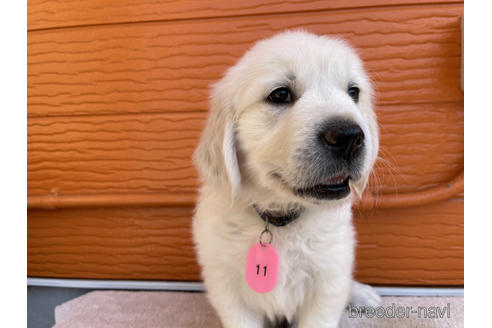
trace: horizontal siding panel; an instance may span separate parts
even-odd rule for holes
[[[29,117],[57,115],[96,115],[100,114],[203,111],[207,109],[208,86],[220,78],[226,68],[233,64],[255,41],[285,29],[302,27],[317,33],[341,35],[358,48],[375,83],[380,104],[464,101],[460,87],[460,17],[464,9],[459,5],[397,8],[382,8],[334,12],[318,12],[226,19],[104,26],[32,32],[28,33],[28,113]]]
[[[34,277],[122,279],[190,280],[200,280],[199,269],[194,255],[190,231],[192,208],[118,208],[110,209],[95,208],[85,209],[59,210],[55,212],[42,210],[28,211],[28,275]],[[376,284],[425,285],[463,285],[463,201],[451,200],[443,203],[416,208],[385,211],[381,210],[363,214],[357,213],[355,221],[359,239],[357,255],[356,277],[364,282]]]
[[[191,209],[187,208],[119,208],[110,210],[104,209],[54,211],[30,211],[28,215],[28,276],[77,278],[140,279],[199,280],[199,272],[194,255],[190,231]]]
[[[220,0],[213,1],[181,0],[164,1],[144,0],[111,0],[102,2],[94,0],[79,1],[75,0],[27,0],[27,20],[28,30],[83,25],[106,24],[153,21],[237,16],[321,10],[375,6],[398,5],[420,5],[432,3],[463,3],[463,1],[449,0],[357,0],[353,1],[333,0],[294,0],[279,3],[273,0],[258,0],[242,1]]]
[[[120,193],[135,192],[147,193],[158,192],[174,193],[178,192],[193,193],[196,188],[196,174],[191,165],[191,155],[195,147],[205,120],[205,113],[185,114],[165,114],[113,116],[70,117],[42,119],[30,119],[28,123],[28,173],[29,195],[44,195],[49,193],[66,194]]]
[[[184,194],[192,203],[197,185],[197,175],[191,163],[191,158],[206,117],[206,113],[177,113],[39,118],[31,118],[28,122],[28,196],[145,193],[165,193],[173,200],[176,194]],[[463,169],[463,106],[458,103],[439,104],[390,105],[377,107],[382,135],[380,156],[372,183],[373,190],[383,193],[409,192],[434,186],[450,180]]]
[[[386,210],[377,210],[370,213],[355,213],[358,244],[355,276],[361,280],[375,284],[416,285],[464,285],[464,279],[464,207],[463,199],[450,199],[450,200],[425,206]]]

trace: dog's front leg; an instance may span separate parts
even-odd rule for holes
[[[351,279],[340,279],[335,283],[320,283],[317,288],[300,308],[298,315],[298,328],[336,328],[346,305],[349,295],[351,283]]]
[[[382,301],[381,297],[379,295],[375,289],[369,285],[360,283],[354,280],[352,283],[350,295],[349,302],[352,306],[359,307],[371,307],[375,308],[381,305]]]
[[[247,307],[237,294],[220,286],[214,286],[214,288],[209,287],[207,292],[209,300],[217,312],[224,328],[262,328],[264,324],[264,319],[262,315]]]

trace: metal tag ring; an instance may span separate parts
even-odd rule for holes
[[[266,233],[270,234],[269,235],[269,240],[265,243],[271,244],[273,237],[273,235],[271,231],[266,229],[262,231],[259,238],[259,242],[262,247],[267,247],[264,244],[263,240],[262,242],[263,236]]]

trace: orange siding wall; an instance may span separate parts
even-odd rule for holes
[[[463,1],[388,1],[291,1],[281,5],[273,1],[104,1],[80,1],[28,0],[28,275],[34,277],[199,280],[199,270],[194,258],[189,227],[197,180],[190,158],[206,116],[208,87],[257,40],[289,28],[303,28],[313,32],[343,36],[358,49],[376,86],[378,114],[381,128],[381,156],[370,189],[381,196],[417,192],[445,184],[463,171],[463,93],[460,88],[460,62],[461,50],[460,17],[463,13]],[[363,281],[378,284],[423,285],[463,285],[463,194],[458,194],[446,200],[420,206],[355,212],[359,241],[356,276]]]

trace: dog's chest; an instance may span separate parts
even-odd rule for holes
[[[256,297],[252,297],[253,303],[269,316],[283,316],[290,319],[294,316],[297,310],[316,289],[320,287],[320,280],[330,280],[332,274],[337,271],[339,261],[336,257],[345,256],[350,257],[352,244],[351,237],[351,227],[344,224],[337,227],[317,224],[306,227],[307,222],[298,222],[285,227],[272,227],[273,239],[272,245],[277,249],[279,257],[279,270],[277,284],[273,290],[266,294],[256,294]],[[318,223],[313,221],[308,223]]]

